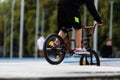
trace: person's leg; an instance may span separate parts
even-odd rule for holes
[[[66,33],[61,30],[60,30],[58,34],[60,36],[63,38],[65,38],[67,34],[68,33]]]
[[[82,32],[82,27],[81,23],[80,14],[79,10],[75,8],[68,8],[70,9],[66,9],[66,13],[69,12],[67,15],[69,19],[68,20],[69,24],[71,24],[75,30],[75,36],[76,48],[81,48]]]
[[[58,25],[57,23],[58,27],[58,31],[59,29],[58,35],[62,37],[64,39],[65,38],[67,34],[65,30],[63,30],[63,27],[68,28],[69,28],[70,24],[69,25],[68,20],[66,16],[67,16],[65,11],[63,7],[58,5],[57,14],[57,21]],[[59,42],[57,38],[56,41],[57,42]]]
[[[75,38],[76,44],[76,48],[81,48],[82,35],[82,29],[76,29],[75,32]]]
[[[82,28],[80,29],[76,29],[75,32],[75,36],[76,48],[74,52],[77,54],[84,54],[82,53],[86,54],[90,54],[89,53],[84,47],[83,49],[81,44],[82,40]]]
[[[61,30],[60,30],[58,34],[61,38],[62,37],[63,40],[66,36],[68,34],[66,33]],[[56,39],[55,42],[57,44],[59,44],[60,43],[58,39]]]

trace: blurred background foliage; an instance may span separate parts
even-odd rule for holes
[[[33,55],[33,54],[35,50],[35,39],[36,33],[35,35],[36,17],[36,0],[25,0],[25,5],[24,28],[24,32],[23,49],[23,53],[26,54]],[[57,17],[56,19],[57,11],[57,0],[40,0],[40,4],[39,9],[40,9],[39,24],[39,31],[41,31],[42,14],[42,10],[44,7],[45,11],[45,26],[44,31],[45,31],[43,36],[45,37],[50,34],[52,33],[56,33],[57,31]],[[4,28],[5,20],[7,23],[7,31],[6,48],[6,52],[8,57],[9,57],[10,49],[10,38],[11,20],[11,8],[12,0],[4,0],[4,2],[0,3],[0,46],[3,46],[4,40],[3,41],[4,35]],[[109,36],[110,16],[110,0],[99,0],[99,5],[98,9],[99,13],[103,20],[103,26],[98,28],[98,51],[100,51],[105,41]],[[119,50],[120,50],[120,23],[120,0],[114,0],[114,4],[113,19],[113,39],[112,37],[114,51]],[[13,49],[14,57],[18,57],[19,48],[19,44],[20,26],[20,12],[21,0],[15,0],[14,17],[14,38],[13,40],[14,44]],[[92,25],[93,24],[93,20],[92,16],[91,16],[88,11],[87,16],[87,23],[88,25]],[[84,14],[83,8],[85,7],[81,7],[80,12],[81,10],[81,18],[83,24],[84,18],[83,16]]]

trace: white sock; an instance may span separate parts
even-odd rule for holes
[[[83,50],[86,50],[85,46],[84,48],[83,46]]]
[[[80,46],[79,48],[75,48],[78,50],[82,50],[82,48]]]

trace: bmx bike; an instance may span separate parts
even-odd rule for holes
[[[75,39],[70,39],[69,36],[69,32],[74,30],[71,29],[73,28],[71,28],[67,29],[68,33],[67,34],[66,39],[62,39],[58,34],[51,34],[46,38],[43,48],[45,58],[47,61],[49,63],[53,65],[55,65],[59,64],[64,60],[65,56],[65,54],[70,54],[72,56],[74,53],[75,55],[74,51],[75,50],[71,48],[71,43],[74,42],[75,44]],[[97,23],[93,26],[87,26],[83,25],[83,30],[85,31],[85,35],[86,37],[82,39],[82,47],[85,47],[86,49],[90,54],[84,54],[84,53],[80,55],[80,59],[79,64],[82,65],[95,65],[100,66],[100,60],[98,54],[91,48],[90,44],[90,40],[94,33],[95,29],[98,24]],[[52,45],[56,39],[59,40],[59,45],[53,47]]]

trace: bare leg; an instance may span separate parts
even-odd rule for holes
[[[78,54],[84,54],[82,53],[86,54],[90,54],[90,52],[88,52],[85,48],[81,48],[82,46],[81,47],[82,35],[82,29],[78,29],[80,30],[75,30],[75,35],[76,47],[75,53]]]
[[[76,48],[80,48],[81,47],[82,35],[82,29],[77,29],[79,30],[75,30],[75,38],[76,44]]]
[[[60,30],[58,34],[59,35],[63,38],[65,38],[67,34],[61,30]]]
[[[58,34],[60,36],[64,39],[66,37],[67,33],[66,33],[61,30],[60,30]],[[57,42],[59,43],[59,40],[57,38],[56,41]]]

